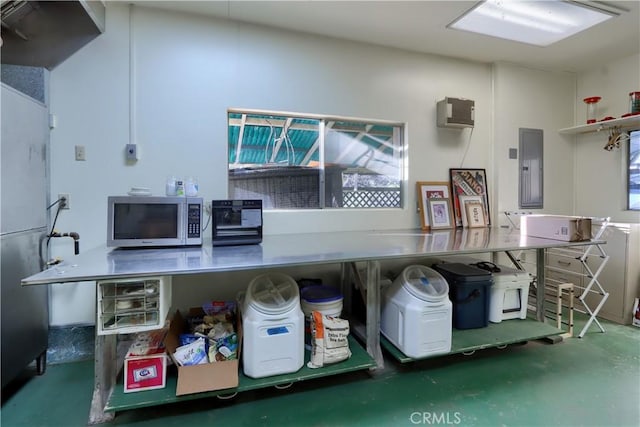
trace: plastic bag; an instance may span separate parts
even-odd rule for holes
[[[311,318],[312,348],[311,353],[311,358],[307,365],[310,368],[318,368],[328,364],[336,363],[350,358],[351,354],[348,341],[349,329],[349,322],[344,319],[324,315],[318,311],[313,311]]]

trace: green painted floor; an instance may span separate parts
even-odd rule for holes
[[[270,388],[245,392],[228,401],[210,398],[121,412],[107,425],[130,426],[388,426],[443,425],[480,426],[640,426],[640,328],[603,323],[608,332],[601,333],[593,326],[583,339],[573,338],[557,344],[535,341],[500,349],[482,350],[470,356],[457,355],[424,360],[402,365],[387,356],[385,369],[373,376],[363,371],[297,383],[287,390]],[[93,364],[88,361],[48,366],[45,375],[38,377],[30,370],[3,391],[0,419],[1,427],[24,426],[84,426],[87,422],[93,383]]]

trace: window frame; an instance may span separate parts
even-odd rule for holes
[[[631,202],[631,193],[632,189],[631,174],[631,162],[633,153],[637,153],[639,165],[640,163],[640,128],[635,129],[631,129],[626,132],[627,138],[627,146],[625,152],[625,200],[626,210],[636,212],[640,211],[640,182],[638,185],[638,202],[636,202],[638,207],[633,208]],[[632,133],[637,135],[638,146],[636,151],[632,153]]]
[[[227,108],[227,164],[228,178],[233,164],[238,164],[240,151],[237,147],[243,143],[239,139],[236,143],[235,161],[231,162],[230,153],[232,148],[230,137],[231,115],[259,115],[280,117],[290,119],[309,119],[318,121],[318,164],[317,168],[319,177],[318,200],[318,207],[276,207],[264,208],[270,210],[294,210],[298,211],[317,210],[392,209],[403,209],[406,205],[407,165],[408,161],[407,156],[408,149],[407,134],[407,123],[393,120],[370,119],[359,117],[271,110],[236,108]],[[398,171],[397,175],[398,183],[397,188],[399,200],[397,206],[376,206],[372,207],[362,206],[351,207],[347,206],[327,206],[326,195],[326,141],[327,133],[332,129],[327,129],[327,123],[334,122],[347,122],[359,124],[366,126],[383,126],[392,128],[392,152],[395,159],[394,165]],[[228,184],[228,190],[231,195],[231,186]],[[379,174],[383,176],[392,176],[390,175]]]

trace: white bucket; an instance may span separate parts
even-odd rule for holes
[[[243,341],[242,355],[244,374],[252,378],[258,378],[288,373],[297,372],[304,364],[304,316],[300,307],[299,293],[297,283],[288,275],[277,273],[269,273],[258,276],[252,280],[248,287],[242,303]]]
[[[303,288],[301,292],[301,307],[304,314],[305,324],[305,347],[310,350],[311,348],[311,317],[313,311],[317,311],[324,315],[335,317],[340,317],[343,307],[343,296],[337,289],[329,286],[317,285],[312,285]]]

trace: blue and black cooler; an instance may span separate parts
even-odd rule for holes
[[[453,327],[457,329],[469,329],[486,327],[488,325],[490,308],[490,292],[493,281],[491,272],[469,265],[461,263],[444,263],[433,265],[432,268],[439,272],[446,280],[449,286],[449,297],[453,304]]]

